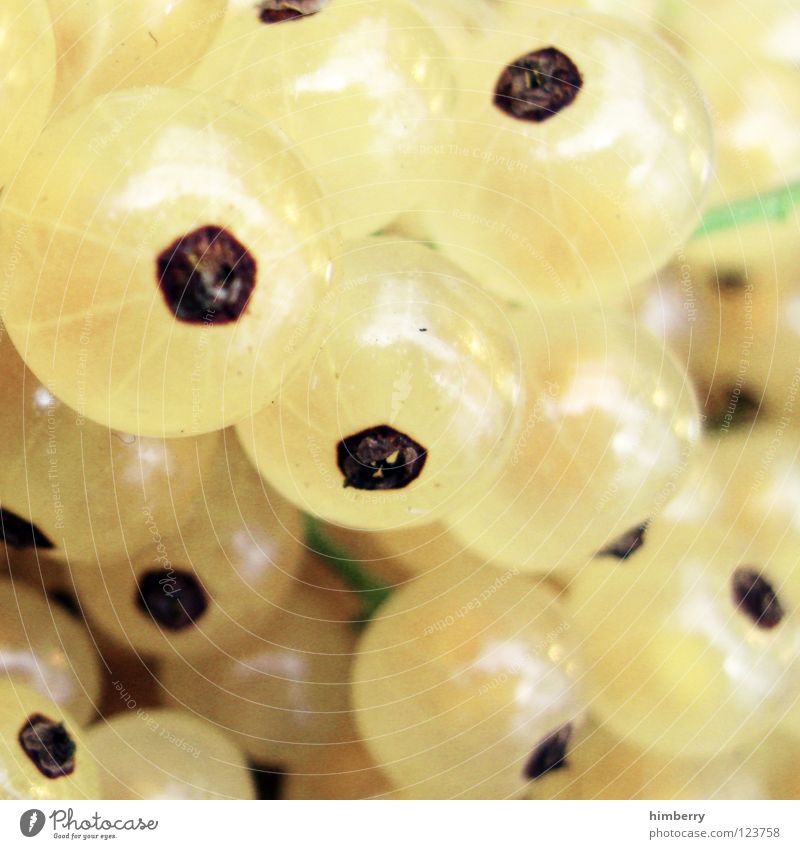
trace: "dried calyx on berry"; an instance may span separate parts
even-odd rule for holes
[[[583,80],[578,68],[568,56],[554,47],[547,47],[527,54],[515,60],[503,70],[495,86],[494,104],[505,113],[519,120],[540,123],[553,117],[573,102],[582,88]]]
[[[172,569],[168,571],[154,569],[146,572],[140,578],[137,593],[138,607],[162,627],[172,631],[178,631],[193,626],[208,608],[208,598],[198,578],[191,572]]]
[[[4,508],[0,508],[0,539],[8,545],[19,549],[30,548],[51,549],[55,547],[51,540],[31,522]]]
[[[391,490],[404,488],[418,478],[422,471],[427,458],[427,451],[409,436],[387,425],[380,425],[352,435],[339,442],[337,446],[337,464],[344,478],[344,486],[365,490]]]
[[[39,714],[29,716],[18,735],[19,742],[24,752],[42,774],[48,778],[54,779],[68,775],[74,771],[76,746],[63,724]]]
[[[184,322],[219,325],[237,321],[245,311],[256,284],[257,269],[255,260],[247,249],[229,231],[215,225],[206,225],[182,236],[160,253],[157,259],[157,279],[167,305],[177,319]]]
[[[596,553],[596,557],[614,557],[620,560],[625,560],[641,548],[645,541],[645,535],[649,525],[649,521],[638,525],[626,532],[607,546]]]
[[[735,605],[744,613],[760,628],[767,630],[774,628],[784,619],[785,612],[776,592],[771,583],[754,569],[747,567],[740,567],[735,570],[732,577],[732,588]]]
[[[331,0],[261,0],[257,7],[260,21],[266,24],[270,24],[310,16],[322,11],[329,4]]]

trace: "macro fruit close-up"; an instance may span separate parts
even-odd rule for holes
[[[537,807],[537,837],[563,841],[587,819],[569,815],[551,832],[549,804],[593,800],[800,801],[800,19],[800,0],[138,0],[3,0],[0,9],[0,737],[0,800],[49,802],[368,801],[517,800]],[[92,820],[59,826],[60,812],[9,809],[27,837],[46,827],[62,838],[114,837]],[[326,817],[296,817],[316,842],[344,831]],[[222,827],[206,804],[182,837]],[[142,808],[142,830],[158,830],[157,815]],[[231,813],[231,842],[245,823]]]

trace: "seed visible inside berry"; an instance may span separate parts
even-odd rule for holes
[[[6,509],[0,509],[0,538],[7,544],[19,549],[30,548],[52,549],[55,547],[51,540],[32,523],[22,518],[16,514]]]
[[[220,227],[209,225],[197,229],[181,237],[158,255],[157,263],[157,278],[168,307],[179,320],[190,323],[224,324],[236,321],[245,311],[256,282],[256,262],[249,252],[231,233]]]
[[[144,573],[140,578],[138,590],[138,606],[157,623],[168,630],[179,631],[191,626],[203,615],[209,605],[206,594],[197,577],[192,572],[171,570],[167,571],[154,569]]]
[[[54,779],[71,774],[75,768],[75,756],[76,746],[63,724],[50,719],[40,714],[30,715],[19,733],[18,739],[23,750],[41,773],[48,778]]]
[[[389,426],[381,425],[357,433],[339,442],[337,448],[337,464],[345,479],[344,486],[365,490],[391,490],[405,488],[421,474],[427,458],[427,452],[423,447],[408,436]]]
[[[495,86],[494,104],[500,109],[515,118],[526,121],[542,122],[554,116],[574,101],[581,89],[583,80],[579,70],[569,57],[554,47],[547,47],[527,54],[515,60],[504,69]]]
[[[530,780],[537,780],[552,771],[567,767],[567,751],[573,731],[572,724],[566,724],[542,740],[534,750],[524,770],[525,777]]]
[[[645,522],[628,531],[618,538],[605,548],[597,552],[597,556],[604,556],[615,557],[621,560],[625,560],[644,545],[645,537],[649,522]]]
[[[784,610],[777,595],[772,586],[764,577],[753,570],[746,567],[736,568],[732,578],[732,585],[734,601],[737,607],[750,617],[757,626],[764,629],[770,629],[776,627],[782,620],[785,614]]]
[[[322,10],[329,4],[330,0],[263,0],[258,6],[259,12],[259,20],[265,24],[269,24],[313,15]]]
[[[716,282],[718,290],[722,294],[737,294],[742,292],[745,288],[747,284],[747,277],[743,270],[735,267],[721,267],[716,274]]]

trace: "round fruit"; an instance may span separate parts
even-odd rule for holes
[[[55,85],[55,46],[50,18],[45,0],[3,0],[0,10],[0,106],[3,116],[3,128],[0,132],[0,186],[7,186],[17,169],[21,166],[42,129],[49,114]]]
[[[111,430],[82,418],[56,398],[25,366],[5,332],[0,327],[0,425],[7,452],[0,470],[0,506],[2,510],[2,529],[7,543],[18,548],[33,546],[55,558],[72,562],[126,562],[131,552],[143,548],[152,539],[152,525],[170,521],[176,512],[184,516],[195,509],[202,487],[202,473],[223,445],[217,434],[174,439],[139,437]]]
[[[75,569],[75,586],[90,627],[122,646],[129,646],[144,655],[165,658],[202,655],[218,643],[229,643],[248,633],[254,622],[277,616],[296,579],[303,552],[299,512],[265,487],[239,450],[235,439],[230,439],[230,453],[222,450],[204,481],[207,502],[185,518],[177,514],[176,522],[162,527],[153,517],[147,517],[151,536],[148,546],[125,559],[100,559]]]
[[[359,646],[353,674],[353,695],[359,727],[373,757],[405,798],[508,798],[559,762],[581,717],[582,703],[576,680],[579,669],[569,625],[555,601],[554,593],[527,577],[481,568],[469,575],[455,577],[445,568],[427,574],[395,593],[368,626]]]
[[[18,582],[2,581],[0,585],[0,667],[11,680],[22,683],[64,708],[81,724],[87,724],[96,714],[101,688],[99,664],[95,648],[83,626],[51,599],[32,588]]]
[[[506,563],[520,569],[569,578],[575,570],[621,535],[641,527],[661,509],[675,491],[701,433],[694,398],[687,382],[660,345],[630,322],[592,311],[542,312],[521,309],[511,315],[522,349],[526,402],[523,428],[504,472],[493,486],[486,488],[449,523],[457,540],[489,561]]]
[[[49,800],[100,799],[99,781],[95,762],[76,721],[54,702],[12,679],[0,680],[0,800]]]
[[[3,320],[16,347],[47,389],[83,415],[119,430],[145,435],[196,435],[238,420],[272,400],[289,360],[286,350],[297,322],[305,318],[325,289],[328,250],[325,219],[315,185],[280,135],[234,106],[182,91],[150,88],[109,95],[49,126],[2,200],[0,247],[8,258]]]
[[[751,551],[747,539],[713,523],[687,520],[680,522],[657,521],[649,528],[643,544],[621,564],[599,559],[570,584],[566,605],[583,639],[581,645],[587,659],[586,687],[592,709],[619,736],[635,744],[677,757],[707,757],[755,740],[782,718],[795,701],[800,683],[800,597],[794,552],[775,552],[771,557],[760,560],[756,546]]]
[[[377,239],[350,245],[336,261],[339,266],[338,284],[317,321],[327,330],[310,365],[284,384],[278,401],[236,428],[245,448],[265,479],[299,507],[328,521],[357,528],[382,530],[431,521],[460,503],[471,499],[500,475],[518,425],[519,386],[517,353],[507,321],[498,306],[472,283],[465,273],[422,245],[395,240]]]
[[[711,148],[710,122],[703,98],[677,55],[654,34],[612,16],[545,13],[527,15],[525,27],[486,29],[460,64],[457,117],[451,134],[436,148],[418,144],[418,169],[430,177],[425,199],[419,208],[420,226],[444,253],[467,267],[486,288],[516,300],[547,299],[568,302],[609,297],[647,279],[681,246],[698,222],[710,172]]]
[[[290,772],[308,772],[323,746],[351,743],[357,739],[350,704],[350,667],[358,632],[342,605],[339,588],[321,585],[319,576],[310,570],[308,560],[298,579],[297,586],[277,613],[264,622],[252,616],[248,633],[224,648],[210,646],[193,662],[176,656],[164,663],[160,679],[169,704],[200,715],[228,733],[235,743],[256,763]]]

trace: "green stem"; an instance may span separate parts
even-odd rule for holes
[[[713,208],[706,213],[693,236],[695,238],[760,221],[781,221],[787,218],[800,201],[800,182],[794,182],[784,187]]]
[[[330,565],[351,591],[361,594],[361,599],[363,610],[363,619],[358,621],[369,621],[378,609],[390,596],[392,589],[370,573],[358,563],[349,558],[346,552],[328,538],[318,521],[307,513],[304,517],[304,528],[306,545]]]

